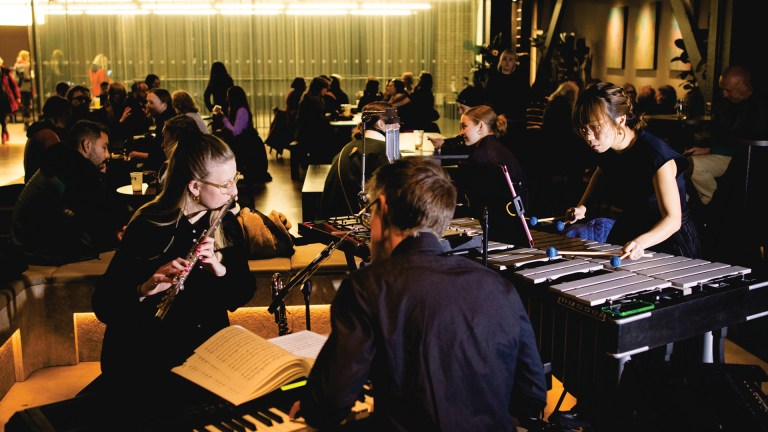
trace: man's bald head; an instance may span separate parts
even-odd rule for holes
[[[752,95],[753,91],[751,82],[750,73],[745,67],[734,65],[725,69],[721,75],[719,82],[719,86],[723,93],[723,95],[729,102],[737,103],[746,100]]]

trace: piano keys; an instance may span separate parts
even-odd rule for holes
[[[286,386],[260,398],[236,406],[202,389],[193,395],[177,394],[186,401],[181,404],[174,404],[171,400],[154,411],[129,410],[113,406],[113,402],[95,394],[85,395],[16,412],[5,426],[5,432],[92,432],[110,430],[140,431],[239,432],[255,431],[280,432],[317,431],[299,418],[291,420],[288,414],[293,404],[301,396],[297,390]],[[364,427],[373,410],[373,399],[370,387],[366,385],[339,431],[344,431],[346,427]]]

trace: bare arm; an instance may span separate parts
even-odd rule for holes
[[[676,181],[677,167],[674,160],[670,160],[657,170],[653,178],[653,183],[661,215],[661,219],[648,231],[640,235],[625,245],[623,249],[623,256],[632,259],[636,259],[643,255],[645,249],[663,242],[680,229],[682,222],[682,208]]]

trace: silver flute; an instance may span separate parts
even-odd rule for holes
[[[235,200],[236,196],[232,196],[222,208],[216,219],[212,223],[210,227],[202,233],[200,237],[196,240],[190,249],[185,258],[190,264],[189,269],[191,270],[196,264],[199,259],[197,252],[197,248],[210,233],[214,233],[222,222],[225,215],[229,210]],[[180,291],[183,290],[185,281],[190,272],[185,272],[173,279],[172,286],[166,291],[161,301],[158,305],[155,317],[160,319],[164,319],[173,302]]]

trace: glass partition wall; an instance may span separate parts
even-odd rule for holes
[[[216,0],[58,0],[33,0],[33,36],[42,97],[53,95],[56,82],[65,81],[90,87],[89,69],[94,62],[106,63],[109,78],[128,86],[152,73],[160,76],[163,87],[171,91],[183,89],[193,94],[203,115],[209,114],[202,101],[213,61],[222,61],[237,84],[247,91],[260,133],[266,134],[274,107],[284,108],[284,98],[294,77],[304,77],[308,84],[313,76],[337,74],[342,76],[342,88],[354,103],[368,76],[379,77],[382,92],[387,79],[401,76],[404,71],[433,73],[438,109],[461,89],[475,57],[471,49],[478,31],[478,0],[442,0],[409,2],[378,0],[376,4],[363,2],[275,2]]]

